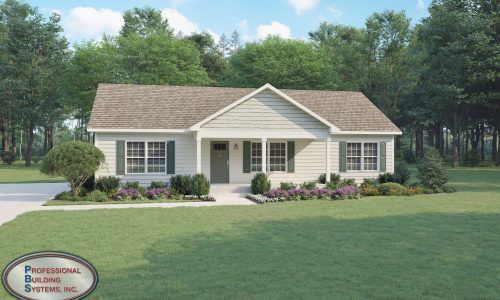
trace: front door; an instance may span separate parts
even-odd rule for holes
[[[211,183],[229,183],[229,142],[225,141],[211,141],[210,164],[210,179]]]

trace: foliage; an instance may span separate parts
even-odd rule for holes
[[[15,161],[16,157],[15,153],[14,153],[10,151],[6,151],[1,154],[1,158],[4,164],[9,165],[13,165],[11,164]]]
[[[360,186],[360,191],[361,195],[366,196],[376,196],[380,194],[378,188],[378,180],[370,179],[364,179],[364,181]]]
[[[389,172],[385,173],[379,174],[378,178],[378,182],[381,184],[384,183],[393,182],[397,182],[395,177],[393,173],[390,173]]]
[[[434,189],[442,188],[444,184],[448,181],[448,177],[444,166],[442,158],[435,148],[433,148],[428,150],[418,166],[418,177],[422,185],[427,188]]]
[[[190,176],[188,175],[175,175],[170,178],[170,188],[180,194],[186,195],[191,194],[190,189]]]
[[[96,188],[96,184],[95,175],[93,175],[87,179],[82,186],[83,189],[88,192],[94,191]]]
[[[114,194],[119,190],[120,186],[120,178],[115,176],[105,176],[103,177],[99,177],[96,182],[96,189],[105,193],[110,196]]]
[[[74,195],[70,192],[66,191],[64,191],[60,193],[56,195],[55,195],[54,199],[56,200],[69,201],[78,201],[79,199],[79,197]]]
[[[339,174],[334,173],[330,173],[330,182],[337,183],[339,183],[341,178]],[[320,175],[318,179],[318,182],[324,184],[326,183],[326,174],[324,173]]]
[[[251,188],[252,194],[263,194],[268,191],[269,191],[271,187],[271,183],[270,181],[265,173],[259,172],[260,173],[256,173],[251,181]]]
[[[316,182],[312,181],[308,182],[305,182],[301,184],[300,183],[300,188],[302,189],[311,190],[315,188],[316,188]]]
[[[124,12],[123,17],[124,23],[120,32],[121,36],[137,35],[143,37],[152,34],[163,34],[172,35],[173,31],[168,24],[168,20],[163,18],[160,10],[148,7],[143,8],[139,8],[135,7],[135,8],[128,10]]]
[[[218,49],[217,45],[215,45],[214,40],[211,34],[207,32],[203,32],[199,33],[195,32],[185,38],[187,40],[191,41],[196,46],[200,53],[201,64],[208,74],[211,79],[215,81],[220,81],[227,66],[227,62],[225,58],[223,53]]]
[[[355,186],[350,185],[346,185],[346,186],[341,187],[333,191],[332,195],[332,199],[335,200],[355,199],[359,199],[361,195],[360,194],[359,189]]]
[[[189,189],[191,195],[194,195],[198,197],[209,194],[210,187],[210,183],[206,177],[203,173],[199,173],[194,175],[190,178]]]
[[[446,193],[453,193],[457,191],[455,188],[445,185],[442,188],[443,192]]]
[[[149,199],[154,200],[162,199],[166,199],[171,198],[174,194],[175,193],[171,190],[166,188],[150,188],[145,192],[145,196]]]
[[[114,199],[119,200],[138,199],[140,199],[141,198],[141,194],[138,189],[130,188],[121,188],[113,197]]]
[[[122,188],[127,189],[134,189],[139,190],[141,187],[139,182],[137,181],[128,181],[124,184],[122,184]]]
[[[98,202],[105,202],[109,200],[108,195],[108,194],[102,191],[98,190],[91,191],[88,195],[83,198],[85,200],[83,201]]]
[[[333,67],[328,58],[322,51],[317,51],[312,44],[300,40],[286,39],[275,36],[272,36],[262,41],[247,43],[241,48],[229,57],[229,64],[223,80],[222,84],[226,86],[249,87],[257,87],[269,83],[279,88],[312,89],[328,89],[333,87],[331,74]]]
[[[60,144],[48,152],[48,153],[44,160],[42,161],[41,172],[50,175],[55,175],[62,176],[69,182],[73,195],[78,195],[82,186],[89,177],[93,176],[101,164],[104,163],[104,155],[100,149],[89,143],[77,141],[72,141]]]
[[[292,182],[281,182],[280,185],[280,189],[287,190],[295,189],[297,186],[298,185]]]
[[[396,162],[395,170],[393,176],[394,174],[394,182],[396,182],[402,185],[405,185],[410,178],[411,177],[411,173],[407,164],[403,162]]]
[[[167,184],[165,182],[161,181],[151,181],[149,188],[149,189],[166,188],[167,186]]]
[[[481,159],[480,155],[477,150],[473,149],[470,149],[465,155],[464,160],[464,164],[465,166],[474,167],[479,166]]]
[[[387,182],[379,185],[378,188],[380,194],[383,195],[389,196],[398,195],[400,196],[404,194],[406,190],[406,188],[400,184],[395,182]]]

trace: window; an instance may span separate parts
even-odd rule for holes
[[[165,142],[148,142],[148,159],[147,163],[148,167],[148,173],[165,173],[166,169],[165,164],[166,160]]]
[[[378,149],[377,144],[378,143],[364,143],[364,150],[363,154],[364,158],[364,170],[377,170]]]
[[[347,143],[346,166],[348,171],[361,171],[359,170],[376,171],[378,168],[378,143]]]
[[[127,142],[127,173],[145,173],[145,142]]]
[[[347,143],[347,144],[346,166],[348,171],[353,170],[361,170],[361,143]]]
[[[277,171],[286,171],[286,142],[272,142],[267,144],[267,170],[272,172]],[[251,172],[258,172],[262,171],[262,142],[251,142]]]
[[[251,145],[251,171],[254,172],[260,172],[262,169],[262,143],[260,142],[252,142]]]
[[[166,173],[166,151],[165,142],[127,142],[126,160],[127,166],[127,173]]]
[[[269,169],[271,172],[274,171],[285,171],[286,169],[286,143],[282,142],[277,142],[279,143],[269,143]]]

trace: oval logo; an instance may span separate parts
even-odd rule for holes
[[[34,300],[63,299],[70,300],[81,299],[89,294],[96,288],[98,280],[98,276],[94,267],[87,261],[77,256],[65,253],[57,252],[40,252],[23,256],[10,263],[3,272],[2,280],[5,289],[18,299]]]

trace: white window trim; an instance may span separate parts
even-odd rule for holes
[[[287,173],[288,171],[288,164],[287,160],[288,156],[288,144],[286,140],[274,140],[272,141],[267,141],[266,144],[266,173]],[[270,143],[284,143],[285,145],[285,171],[270,171]],[[252,167],[253,163],[252,162],[252,157],[253,159],[252,153],[250,153],[250,167],[251,173],[256,173],[263,172],[262,170],[260,171],[252,171]],[[253,143],[262,143],[262,141],[250,141],[251,143],[250,152],[251,152]]]
[[[168,163],[167,156],[167,143],[163,141],[158,141],[154,140],[148,141],[139,140],[135,140],[131,141],[125,141],[125,175],[156,175],[167,174],[167,161]],[[164,143],[165,145],[165,172],[148,172],[148,143],[151,142]],[[144,164],[145,172],[141,173],[128,172],[128,158],[143,158],[141,157],[130,157],[127,155],[128,151],[128,144],[129,142],[133,143],[134,142],[140,143],[144,143],[145,154],[144,158],[145,162]],[[159,158],[157,157],[151,157],[154,158]]]
[[[349,173],[370,172],[380,172],[380,142],[378,141],[346,141],[346,172]],[[360,155],[361,161],[361,169],[359,170],[347,170],[347,144],[349,143],[360,143],[361,145],[361,157]],[[366,143],[373,143],[377,144],[377,169],[375,170],[365,170],[364,165],[364,144]],[[371,157],[373,156],[368,156]]]

